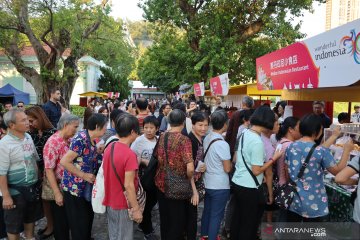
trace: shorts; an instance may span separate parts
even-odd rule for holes
[[[14,234],[20,234],[23,230],[23,224],[32,223],[39,220],[43,217],[43,212],[42,207],[41,200],[32,202],[26,202],[22,195],[18,193],[18,195],[11,196],[16,207],[8,210],[4,208],[4,220],[6,228],[7,233]],[[3,199],[1,196],[0,199],[1,207],[2,205]]]

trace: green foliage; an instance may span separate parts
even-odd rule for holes
[[[85,109],[86,109],[86,107],[82,107],[77,105],[70,105],[70,112],[75,115],[79,117],[79,118],[83,118]]]
[[[98,30],[85,44],[85,51],[90,55],[95,58],[99,60],[103,60],[106,65],[112,68],[112,70],[118,74],[123,79],[127,79],[129,75],[133,69],[135,65],[136,49],[133,47],[125,40],[123,31],[124,23],[120,20],[116,20],[111,17],[106,16],[102,25]]]
[[[106,68],[102,67],[100,69],[102,73],[102,75],[99,79],[99,90],[103,92],[118,92],[120,93],[120,97],[121,99],[125,99],[129,96],[130,92],[129,84],[128,83],[127,78],[122,78],[121,74],[119,74],[111,69],[112,68]]]
[[[274,1],[266,0],[262,1],[242,0],[204,0],[200,1],[192,0],[180,0],[176,1],[160,0],[141,0],[140,5],[144,10],[146,19],[154,23],[158,33],[154,37],[154,43],[142,57],[139,62],[138,69],[138,76],[146,85],[155,85],[165,92],[174,91],[181,83],[192,83],[202,81],[206,83],[209,78],[229,71],[231,82],[236,83],[254,81],[255,77],[255,59],[265,54],[290,44],[305,36],[299,32],[300,25],[292,26],[293,17],[301,17],[305,11],[312,10],[312,2],[324,2],[315,0],[278,0]],[[137,35],[143,36],[143,30],[139,30]]]

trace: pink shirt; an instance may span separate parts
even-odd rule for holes
[[[286,183],[287,181],[286,175],[287,169],[285,162],[285,154],[283,154],[277,161],[277,172],[279,179],[279,185],[282,185]],[[286,152],[286,150],[292,142],[292,141],[289,140],[285,138],[282,138],[279,142],[281,145],[282,143],[282,151],[285,152]]]
[[[58,131],[50,137],[47,141],[44,147],[43,154],[45,169],[54,169],[56,179],[60,182],[63,176],[64,168],[60,163],[61,158],[64,156],[69,149],[70,143],[70,139],[66,141],[61,137],[59,131]]]

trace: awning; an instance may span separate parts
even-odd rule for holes
[[[229,89],[229,91],[228,95],[239,95],[258,96],[281,96],[282,92],[282,90],[258,90],[256,84],[254,83],[252,84],[247,84],[231,86]],[[205,92],[205,96],[211,96],[211,94],[210,90],[206,90]]]
[[[108,98],[108,94],[103,92],[84,92],[86,93],[78,94],[78,95],[82,97],[100,97],[106,99]]]

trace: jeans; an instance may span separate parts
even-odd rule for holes
[[[215,240],[218,234],[221,222],[224,216],[225,208],[226,204],[229,199],[230,193],[230,189],[224,189],[218,190],[210,189],[206,189],[204,201],[204,208],[202,217],[201,222],[201,236],[208,236],[208,240]]]

